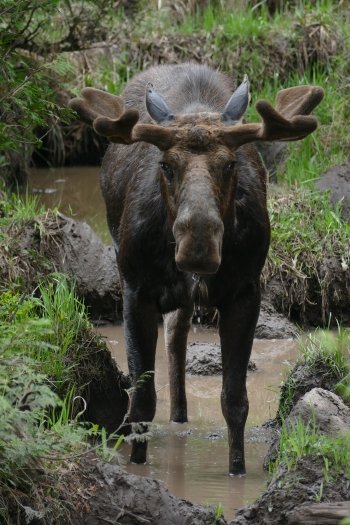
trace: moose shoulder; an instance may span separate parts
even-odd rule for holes
[[[101,185],[106,204],[108,224],[114,241],[123,289],[125,332],[130,373],[135,384],[143,373],[154,370],[158,314],[165,314],[165,337],[169,360],[171,421],[187,422],[185,383],[185,353],[194,302],[199,300],[218,309],[223,368],[222,409],[228,428],[229,452],[229,473],[244,474],[244,429],[248,411],[246,375],[260,304],[260,275],[269,246],[270,230],[266,204],[266,174],[253,142],[276,140],[300,140],[316,129],[317,121],[310,113],[322,99],[324,91],[320,87],[300,86],[279,91],[274,107],[262,99],[255,104],[262,123],[242,123],[249,100],[249,85],[247,77],[234,92],[229,78],[205,66],[186,64],[154,67],[136,76],[127,86],[121,98],[92,88],[83,89],[82,98],[72,100],[70,104],[86,122],[112,142],[103,160]],[[146,381],[139,382],[133,393],[130,409],[130,422],[152,422],[156,407],[154,378],[152,373]],[[147,444],[139,439],[132,443],[131,461],[145,462]]]

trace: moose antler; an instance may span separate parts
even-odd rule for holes
[[[317,119],[309,114],[321,101],[324,95],[323,88],[312,86],[299,86],[279,91],[276,97],[275,109],[270,103],[265,100],[258,100],[255,107],[262,118],[262,123],[258,124],[241,124],[227,127],[224,129],[220,128],[219,133],[220,138],[228,145],[238,147],[246,143],[254,141],[266,141],[279,140],[292,141],[301,139],[305,137],[316,129],[318,124]]]
[[[213,130],[217,138],[230,147],[238,147],[246,143],[256,141],[270,141],[274,140],[291,141],[302,139],[315,130],[317,126],[317,119],[309,114],[321,101],[324,95],[323,88],[312,86],[298,86],[277,92],[275,108],[265,100],[258,100],[255,107],[262,118],[262,123],[226,125],[225,111],[222,116],[222,126]],[[123,98],[92,88],[85,88],[82,92],[82,98],[75,98],[69,103],[70,107],[76,110],[82,120],[92,126],[98,134],[105,136],[113,143],[130,144],[141,141],[153,144],[161,150],[166,150],[170,148],[181,134],[181,129],[156,124],[140,123],[138,110],[125,108]],[[146,88],[146,104],[152,117],[158,122],[170,121],[174,118],[165,102],[153,89],[149,83]],[[246,78],[241,87],[246,90],[248,85]],[[235,98],[235,108],[238,103]]]
[[[175,140],[174,131],[166,128],[167,127],[150,124],[138,123],[139,117],[139,111],[132,109],[126,109],[122,98],[103,91],[92,88],[84,88],[82,91],[82,98],[75,98],[70,101],[69,106],[77,112],[82,121],[92,126],[98,134],[105,136],[112,142],[123,144],[130,144],[141,141],[147,142],[156,145],[159,149],[164,150],[169,149]]]

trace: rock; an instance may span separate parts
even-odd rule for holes
[[[121,303],[119,281],[115,252],[112,246],[105,246],[87,223],[75,220],[59,213],[52,220],[49,226],[49,233],[43,244],[44,255],[53,261],[57,270],[70,276],[76,281],[77,293],[79,297],[83,299],[89,310],[91,318],[106,318],[114,321],[118,316],[117,309]]]
[[[186,371],[187,373],[195,375],[202,375],[206,376],[211,375],[219,375],[222,373],[221,350],[220,346],[215,343],[210,343],[194,342],[189,344],[187,348]],[[250,361],[247,369],[252,371],[256,370],[256,365],[251,361]]]
[[[344,219],[350,221],[350,165],[339,165],[341,166],[332,167],[323,174],[315,184],[316,188],[322,192],[326,191],[330,191],[330,201],[334,206],[341,202],[341,214]]]
[[[296,420],[301,419],[307,424],[314,421],[320,432],[328,434],[336,434],[342,431],[350,430],[350,408],[346,406],[339,396],[327,390],[320,388],[314,388],[303,396],[296,404],[291,411],[286,421],[287,426],[293,424]]]
[[[305,424],[315,424],[318,429],[318,432],[333,435],[335,435],[342,431],[350,431],[350,408],[344,404],[340,397],[328,390],[321,388],[315,388],[305,393],[296,403],[285,420],[285,425],[289,427],[296,423],[298,420],[302,420]],[[269,465],[276,460],[278,454],[279,442],[279,436],[277,433],[272,439],[270,447],[264,460],[264,468],[268,468]]]
[[[291,322],[282,314],[278,313],[272,305],[264,299],[261,304],[260,313],[255,333],[255,337],[259,339],[277,339],[294,338],[298,335],[298,331],[295,325]]]

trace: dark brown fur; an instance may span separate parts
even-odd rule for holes
[[[269,244],[269,224],[266,209],[266,174],[254,145],[243,146],[236,154],[211,135],[211,127],[218,124],[219,117],[208,112],[221,113],[232,92],[232,84],[227,78],[209,69],[191,65],[159,68],[136,77],[126,89],[124,96],[127,106],[139,108],[142,122],[150,120],[144,108],[144,86],[151,78],[156,90],[164,97],[172,111],[177,114],[199,109],[202,115],[186,115],[170,125],[187,131],[175,147],[163,154],[154,146],[142,143],[129,146],[111,145],[105,157],[102,168],[102,190],[106,202],[109,227],[119,250],[118,262],[123,281],[125,319],[130,328],[126,329],[130,369],[135,381],[143,371],[154,370],[154,359],[158,314],[177,310],[167,317],[165,325],[170,368],[171,420],[179,422],[187,420],[185,385],[185,351],[192,310],[192,274],[179,271],[174,260],[175,242],[172,228],[176,213],[176,204],[181,197],[179,183],[173,190],[159,169],[158,162],[162,160],[179,164],[179,177],[186,177],[186,167],[197,155],[202,164],[210,166],[212,178],[212,192],[219,205],[220,214],[224,221],[222,260],[219,270],[214,275],[203,278],[208,288],[208,305],[218,307],[220,314],[220,333],[222,340],[224,379],[222,398],[223,411],[229,426],[230,473],[244,472],[243,433],[248,407],[245,385],[246,373],[260,301],[259,278]],[[153,377],[136,390],[131,408],[130,421],[149,421],[153,419],[155,408],[154,384]],[[145,461],[145,443],[134,443],[132,461]],[[237,163],[235,173],[224,181],[222,175],[225,164],[234,157]],[[138,345],[134,343],[134,332],[138,332]],[[200,191],[193,198],[201,199]],[[203,203],[206,212],[208,203]],[[206,88],[209,81],[211,89]]]
[[[103,160],[101,186],[106,203],[108,224],[115,244],[124,297],[124,318],[129,368],[135,386],[130,407],[130,421],[147,423],[153,419],[157,407],[153,375],[140,382],[140,376],[154,369],[159,313],[165,314],[165,335],[169,361],[171,420],[178,422],[188,421],[185,387],[185,361],[187,337],[195,299],[218,309],[223,368],[222,409],[228,428],[230,474],[245,473],[244,450],[244,427],[248,412],[246,375],[260,304],[260,275],[269,246],[270,230],[266,204],[266,173],[252,140],[298,140],[316,129],[317,121],[309,114],[322,98],[324,92],[319,88],[301,86],[278,92],[275,109],[267,101],[258,101],[257,108],[264,122],[258,124],[242,124],[240,120],[247,106],[249,84],[246,78],[231,98],[233,86],[229,78],[205,66],[185,64],[177,66],[158,66],[138,75],[128,84],[121,99],[90,88],[83,91],[83,98],[73,100],[71,104],[96,131],[109,137],[112,142]],[[132,447],[131,460],[137,462],[146,461],[146,443],[135,440]],[[152,123],[151,115],[159,125]]]

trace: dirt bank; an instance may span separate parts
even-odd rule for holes
[[[224,525],[228,523],[222,518],[216,518],[214,508],[200,506],[172,496],[162,484],[156,480],[139,476],[126,474],[119,466],[101,461],[93,452],[78,458],[73,458],[63,462],[54,475],[43,471],[36,473],[36,494],[24,498],[22,494],[17,494],[18,500],[14,500],[11,517],[13,521],[20,524],[34,523],[38,525],[98,525],[102,523],[117,523],[123,525],[149,524],[156,525]],[[53,475],[60,482],[52,487]],[[40,499],[36,498],[37,493],[41,495]]]

